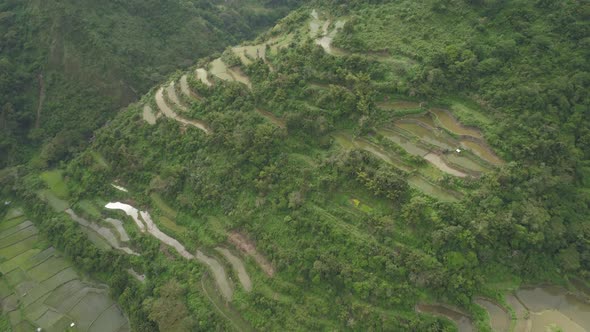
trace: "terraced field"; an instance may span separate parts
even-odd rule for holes
[[[14,330],[19,331],[33,331],[39,327],[44,331],[63,331],[72,326],[77,331],[106,331],[121,332],[130,330],[128,321],[118,305],[109,298],[108,289],[101,285],[95,285],[83,280],[70,263],[65,259],[39,235],[36,227],[22,216],[12,214],[4,218],[0,223],[0,271],[3,275],[0,279],[0,300],[3,312],[7,315]]]

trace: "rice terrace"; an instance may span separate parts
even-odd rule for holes
[[[244,331],[590,332],[590,40],[590,5],[587,1],[465,0],[290,0],[44,1],[0,1],[0,293],[0,332],[87,331],[99,332]]]

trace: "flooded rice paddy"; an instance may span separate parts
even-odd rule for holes
[[[590,304],[560,287],[546,285],[548,286],[524,287],[515,292],[516,299],[530,312],[529,316],[530,322],[525,325],[530,327],[530,332],[543,332],[550,328],[560,328],[564,331],[590,331]]]
[[[183,257],[187,259],[196,259],[208,266],[211,271],[222,296],[227,300],[231,300],[233,294],[233,290],[224,268],[222,264],[216,259],[205,254],[198,249],[195,255],[191,254],[179,241],[172,237],[161,231],[153,221],[151,215],[146,211],[141,211],[130,205],[118,202],[110,202],[104,208],[111,209],[122,210],[135,221],[142,233],[146,231],[163,243],[173,248]]]
[[[415,307],[418,312],[425,313],[446,318],[450,320],[456,324],[459,332],[474,332],[476,331],[474,327],[470,318],[466,315],[460,312],[445,305],[433,304],[420,304]]]
[[[246,270],[245,266],[241,259],[233,254],[232,252],[225,248],[219,247],[215,249],[222,254],[225,258],[232,266],[232,267],[236,272],[238,276],[239,280],[243,287],[245,291],[250,292],[252,289],[252,282],[249,275]]]
[[[482,139],[483,137],[480,131],[475,129],[466,127],[461,124],[457,119],[451,115],[449,111],[442,109],[434,108],[430,110],[435,116],[437,120],[441,123],[443,127],[452,132],[458,135],[464,135]]]
[[[189,75],[185,74],[181,77],[180,81],[180,86],[182,94],[189,98],[198,99],[197,95],[190,89],[188,82],[188,76]]]
[[[178,108],[183,111],[184,111],[188,110],[186,108],[181,101],[176,92],[175,82],[173,80],[166,88],[166,93],[170,101],[172,102],[173,106]]]
[[[0,250],[0,281],[6,287],[0,287],[3,313],[7,316],[14,331],[34,331],[40,328],[44,331],[64,331],[73,323],[78,329],[89,331],[122,332],[130,330],[129,324],[122,310],[108,295],[108,290],[105,286],[92,284],[81,280],[82,278],[70,264],[53,247],[49,247],[38,235],[38,231],[32,223],[21,218],[5,218],[0,224],[0,236],[2,243]]]
[[[474,302],[481,306],[487,311],[489,315],[491,328],[495,332],[509,332],[511,327],[512,322],[508,311],[493,301],[486,299],[482,298],[478,298]]]
[[[183,124],[190,125],[195,127],[203,131],[209,135],[210,131],[205,123],[201,121],[195,120],[189,120],[176,114],[167,104],[164,98],[163,91],[164,93],[164,89],[162,86],[156,93],[155,97],[157,105],[160,110],[165,116],[173,119]]]
[[[444,172],[451,175],[459,177],[466,177],[469,175],[454,168],[453,168],[446,163],[441,156],[435,153],[428,153],[428,154],[424,156],[424,159],[434,165],[439,169]]]
[[[208,86],[212,86],[212,84],[209,80],[207,71],[203,68],[199,68],[195,70],[196,77],[204,84]]]

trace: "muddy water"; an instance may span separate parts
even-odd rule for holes
[[[490,323],[491,327],[494,332],[509,332],[511,325],[511,319],[507,311],[498,305],[494,302],[483,298],[479,298],[474,301],[481,306],[488,312],[490,319]]]
[[[232,252],[225,248],[214,248],[223,255],[232,266],[232,267],[236,272],[238,276],[240,282],[245,290],[245,291],[250,292],[252,289],[252,282],[248,273],[247,272],[243,262],[239,257],[235,256]]]
[[[398,122],[395,125],[415,135],[425,142],[431,144],[444,150],[453,150],[457,147],[458,143],[452,142],[452,141],[441,136],[441,134],[435,131],[434,127],[430,130],[416,123]]]
[[[474,172],[481,173],[488,171],[489,169],[482,165],[474,161],[462,154],[454,152],[446,155],[445,156],[450,163],[455,164],[466,169]]]
[[[455,202],[459,200],[456,196],[451,193],[436,185],[434,185],[427,181],[419,175],[416,175],[408,178],[408,183],[413,187],[417,189],[434,198],[447,202]]]
[[[204,84],[208,86],[212,86],[212,84],[208,79],[208,75],[207,71],[203,68],[200,68],[196,69],[195,73],[198,79]]]
[[[571,294],[562,288],[554,286],[538,286],[540,287],[521,288],[516,292],[516,296],[531,313],[530,317],[532,321],[532,332],[543,332],[547,330],[547,327],[554,326],[560,327],[564,331],[590,331],[590,304]]]
[[[173,119],[184,124],[192,125],[193,126],[204,131],[205,133],[209,134],[210,132],[205,123],[201,121],[195,120],[189,120],[179,116],[167,105],[164,99],[163,92],[164,88],[162,86],[156,93],[156,102],[160,110],[165,116]]]
[[[514,328],[514,332],[529,332],[532,327],[532,322],[530,318],[530,314],[524,305],[512,294],[508,294],[506,297],[506,301],[509,306],[514,310],[516,318],[516,323]]]
[[[442,125],[448,130],[456,134],[461,135],[466,135],[471,136],[477,138],[482,138],[481,133],[477,130],[470,128],[465,127],[446,111],[441,109],[431,109],[430,111],[435,114]]]
[[[143,109],[142,117],[148,124],[152,125],[156,124],[156,118],[155,114],[152,109],[149,105],[145,105]]]
[[[430,114],[431,113],[423,113],[425,114],[417,115],[411,115],[404,118],[411,119],[413,119],[423,123],[429,126],[429,127],[436,128],[436,125]]]
[[[442,171],[448,174],[459,177],[466,177],[469,175],[465,173],[455,169],[446,164],[444,160],[438,155],[434,153],[430,153],[426,155],[423,158],[435,166]]]
[[[486,161],[493,165],[502,165],[504,162],[497,156],[493,153],[491,151],[487,146],[482,146],[481,143],[476,142],[467,140],[461,140],[461,144],[467,149],[471,151],[476,155]]]
[[[232,287],[230,286],[228,278],[224,268],[217,260],[213,258],[206,255],[200,251],[197,251],[196,259],[207,265],[213,273],[214,278],[220,291],[222,296],[227,300],[231,300],[233,293]]]
[[[433,315],[440,316],[444,317],[454,322],[457,326],[459,332],[476,332],[469,317],[457,311],[444,306],[439,305],[419,304],[416,308],[417,311],[423,313],[428,313]]]
[[[414,143],[410,140],[406,138],[392,130],[386,129],[381,129],[377,132],[387,138],[403,148],[404,150],[413,155],[419,156],[421,157],[425,155],[429,152],[427,149],[422,148]]]

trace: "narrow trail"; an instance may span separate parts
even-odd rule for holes
[[[164,88],[160,87],[156,93],[155,97],[157,105],[160,110],[165,116],[173,119],[186,125],[191,125],[203,131],[207,134],[211,134],[211,131],[204,122],[196,120],[189,120],[182,117],[177,114],[166,104],[163,93],[164,93]]]
[[[40,85],[39,92],[39,101],[36,114],[35,128],[39,128],[40,127],[40,123],[41,113],[45,98],[46,94],[44,81],[43,78],[43,74],[39,74],[38,77],[39,87]]]

